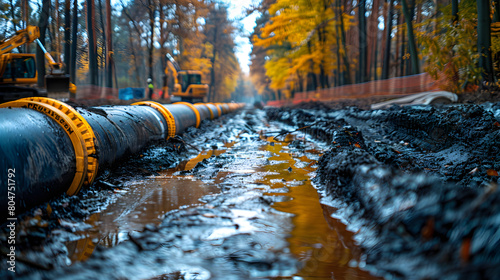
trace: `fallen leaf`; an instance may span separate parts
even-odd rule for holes
[[[434,233],[434,227],[435,229],[434,223],[435,225],[434,218],[435,217],[429,217],[429,218],[424,226],[421,231],[421,233],[424,238],[428,240],[432,238]]]
[[[50,216],[52,212],[52,208],[51,208],[50,204],[47,204],[47,209],[46,207],[48,216]]]
[[[490,176],[498,176],[498,172],[497,171],[492,169],[488,169],[487,171],[487,175]]]
[[[463,262],[466,263],[469,261],[470,257],[471,238],[466,238],[462,243],[460,250],[460,256]]]

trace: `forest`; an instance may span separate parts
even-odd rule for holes
[[[240,75],[240,67],[235,55],[235,35],[238,31],[236,25],[228,19],[226,4],[217,1],[201,0],[142,0],[134,1],[120,0],[111,2],[110,0],[63,1],[45,0],[36,1],[20,0],[8,0],[0,4],[0,40],[8,38],[27,25],[35,25],[40,27],[40,40],[56,60],[64,62],[66,71],[71,77],[71,81],[77,85],[87,84],[111,88],[146,87],[148,78],[152,78],[155,89],[161,89],[165,80],[166,55],[170,54],[182,69],[199,70],[203,73],[203,82],[210,85],[208,100],[213,101],[229,100],[237,88]],[[35,52],[35,44],[20,47],[20,52]],[[39,73],[43,73],[47,70],[39,68]],[[36,57],[43,59],[43,52]],[[44,67],[43,63],[38,62],[38,67]],[[240,82],[240,88],[245,83]]]
[[[42,42],[57,60],[64,62],[73,82],[78,85],[87,84],[111,88],[146,87],[147,79],[151,78],[156,89],[160,89],[165,82],[166,54],[172,55],[182,69],[199,70],[203,72],[203,82],[210,85],[209,101],[243,100],[243,96],[259,95],[262,100],[275,100],[291,98],[296,93],[428,72],[437,82],[442,89],[457,93],[497,88],[499,75],[500,41],[500,0],[312,0],[255,0],[242,17],[258,12],[255,28],[249,38],[252,45],[250,73],[242,73],[235,52],[235,38],[241,31],[237,22],[228,18],[228,3],[212,0],[115,0],[73,0],[8,0],[0,4],[0,39],[7,38],[28,25],[40,26]],[[19,52],[35,52],[35,45],[19,47]],[[43,63],[38,63],[39,72],[45,72]]]
[[[258,92],[269,99],[284,99],[292,97],[294,93],[417,74],[427,72],[439,83],[440,88],[457,93],[477,90],[481,88],[493,89],[498,86],[500,49],[500,0],[460,0],[319,0],[263,0],[259,8],[261,13],[251,38],[253,45],[251,60],[251,78]]]

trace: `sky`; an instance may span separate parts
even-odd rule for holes
[[[224,0],[224,2],[228,4],[228,15],[230,19],[235,21],[237,27],[242,26],[244,33],[236,38],[236,42],[237,46],[236,51],[236,55],[240,64],[241,68],[244,73],[249,73],[250,57],[250,53],[252,49],[251,44],[249,40],[249,36],[253,31],[258,13],[255,12],[250,15],[246,17],[245,10],[254,2],[258,3],[260,1],[252,0]]]

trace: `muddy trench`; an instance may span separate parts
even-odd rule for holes
[[[73,197],[60,197],[32,210],[22,217],[17,234],[17,258],[15,279],[388,279],[494,279],[500,272],[500,195],[497,189],[500,145],[500,103],[478,105],[418,106],[369,111],[352,108],[337,110],[321,107],[246,109],[213,121],[203,121],[200,129],[190,128],[183,135],[152,147],[101,173],[92,187]],[[11,279],[3,251],[0,278]],[[6,246],[7,229],[1,229],[0,242]]]

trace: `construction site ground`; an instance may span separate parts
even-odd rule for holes
[[[101,172],[93,186],[72,197],[62,196],[21,215],[16,237],[17,258],[15,275],[7,270],[6,253],[2,251],[0,279],[341,279],[495,279],[500,273],[500,193],[497,187],[500,168],[500,105],[497,94],[481,93],[462,97],[459,104],[431,106],[393,107],[381,110],[367,110],[368,101],[355,100],[344,103],[306,103],[286,108],[256,108],[252,106],[212,121],[203,121],[200,129],[189,128],[183,135],[155,145]],[[7,248],[8,229],[3,226],[0,235],[1,248]]]

